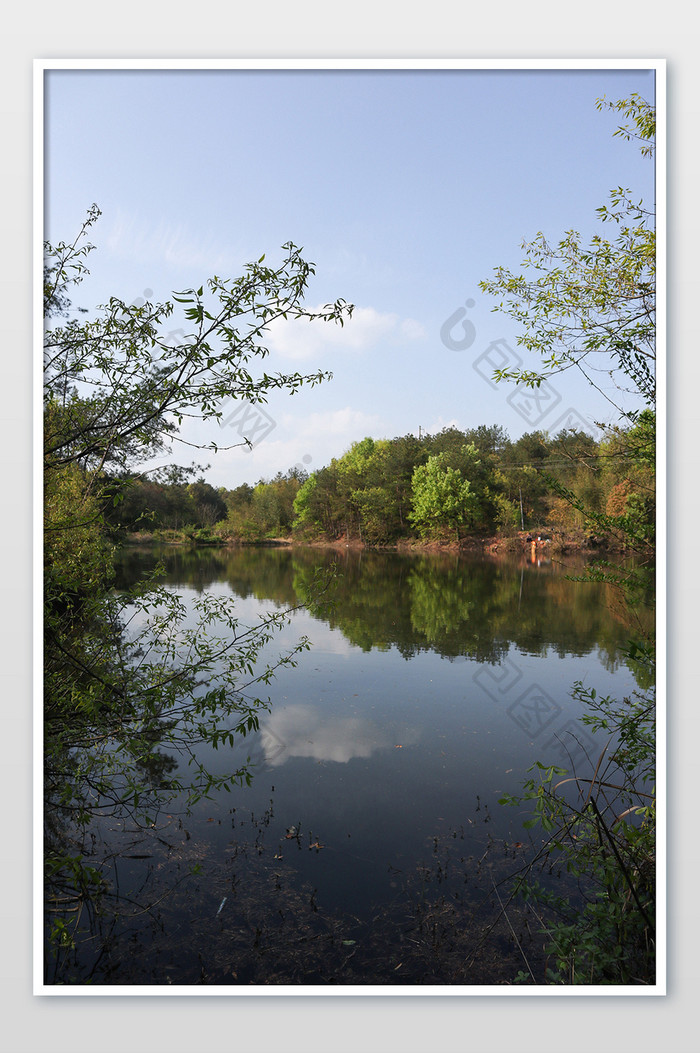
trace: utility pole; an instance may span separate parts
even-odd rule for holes
[[[523,505],[522,502],[522,491],[520,486],[519,489],[520,506],[521,524],[521,530],[524,530]]]

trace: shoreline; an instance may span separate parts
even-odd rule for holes
[[[450,541],[425,541],[418,539],[400,539],[392,543],[372,545],[355,538],[304,540],[290,536],[250,541],[231,538],[213,538],[209,540],[161,536],[155,533],[141,532],[128,535],[119,541],[122,546],[158,544],[184,547],[239,548],[289,547],[360,551],[381,551],[406,553],[509,555],[521,553],[533,554],[577,552],[584,553],[615,553],[622,550],[609,541],[588,536],[559,536],[549,531],[531,532],[523,531],[510,537],[498,536],[484,537],[472,536]]]

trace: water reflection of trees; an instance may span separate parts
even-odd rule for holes
[[[427,649],[449,658],[468,656],[480,661],[498,662],[512,645],[527,654],[587,655],[595,650],[606,667],[614,668],[629,634],[629,622],[618,592],[607,582],[577,582],[570,579],[582,570],[582,561],[536,565],[518,560],[470,558],[458,555],[410,555],[372,551],[245,547],[213,550],[182,547],[158,550],[125,549],[120,558],[120,573],[125,584],[138,579],[146,564],[164,561],[166,583],[202,590],[216,583],[226,582],[234,594],[282,605],[306,604],[315,616],[342,632],[348,641],[364,650],[396,648],[406,659]],[[319,594],[319,583],[332,575],[333,583]]]

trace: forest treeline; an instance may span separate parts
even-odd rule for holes
[[[159,482],[128,474],[112,480],[113,503],[107,517],[112,530],[122,533],[179,531],[193,539],[253,542],[292,536],[302,541],[346,539],[372,545],[390,545],[401,540],[457,541],[467,537],[508,536],[522,530],[549,530],[554,534],[612,542],[619,536],[642,532],[654,520],[654,413],[646,409],[631,427],[609,430],[599,441],[582,431],[566,430],[553,437],[542,431],[529,432],[512,442],[500,424],[467,430],[449,426],[438,433],[383,439],[366,437],[310,475],[298,467],[251,485],[215,488],[202,478],[192,482],[181,472]]]

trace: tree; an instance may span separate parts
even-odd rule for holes
[[[380,544],[391,540],[395,535],[399,514],[396,504],[396,496],[389,482],[387,467],[390,445],[387,440],[377,440],[367,437],[359,442],[354,443],[338,462],[339,484],[339,494],[347,510],[347,519],[351,530],[356,531],[360,539],[372,544]]]
[[[188,416],[220,421],[231,398],[263,404],[272,390],[281,389],[293,393],[304,385],[314,385],[330,378],[328,372],[252,375],[248,367],[270,354],[262,341],[269,324],[279,319],[305,318],[343,324],[353,309],[341,299],[315,312],[303,308],[304,292],[316,268],[302,259],[301,250],[290,242],[283,247],[286,256],[276,268],[264,264],[265,256],[247,266],[241,277],[229,281],[215,276],[207,282],[208,296],[202,287],[173,295],[173,303],[130,305],[113,296],[93,320],[70,319],[64,326],[48,326],[45,342],[45,403],[55,411],[46,418],[44,460],[49,470],[74,462],[92,470],[110,463],[125,467],[179,439],[177,429]],[[81,243],[101,212],[93,206],[78,238],[71,245],[45,246],[45,301],[50,318],[53,304],[64,304],[69,286],[79,284],[88,273],[85,260],[93,246]],[[183,306],[185,324],[191,329],[174,348],[162,327],[173,314],[176,303]],[[214,442],[198,448],[219,449]]]
[[[389,496],[389,507],[395,518],[392,532],[396,537],[404,534],[408,525],[407,521],[411,506],[413,470],[417,464],[424,463],[427,458],[422,442],[412,434],[395,438],[389,443],[385,465],[386,475],[385,488]]]
[[[187,492],[193,503],[197,518],[196,525],[204,527],[211,526],[225,518],[228,510],[224,500],[217,490],[202,478],[188,485]]]
[[[128,816],[137,823],[150,824],[162,803],[183,792],[190,804],[215,787],[250,779],[245,766],[214,778],[195,757],[196,743],[224,744],[257,728],[259,710],[267,704],[255,693],[269,681],[278,665],[292,663],[305,642],[267,663],[258,663],[260,651],[284,622],[283,610],[252,627],[240,625],[233,602],[205,594],[197,601],[194,619],[177,597],[148,580],[129,592],[111,590],[112,565],[104,528],[104,511],[125,499],[124,478],[130,476],[142,490],[146,483],[137,468],[155,452],[170,451],[187,416],[219,421],[230,398],[263,403],[273,389],[293,392],[328,378],[328,374],[253,374],[253,366],[268,356],[263,341],[268,324],[281,317],[343,324],[353,308],[340,300],[318,311],[305,310],[302,299],[314,268],[290,242],[278,267],[265,265],[263,256],[232,281],[214,277],[203,287],[174,295],[172,302],[128,306],[116,296],[89,317],[71,316],[70,296],[88,273],[86,235],[101,214],[94,205],[78,237],[71,244],[45,245],[44,294],[46,316],[44,398],[45,566],[44,799],[46,888],[52,945],[59,950],[70,941],[67,924],[73,906],[83,907],[104,890],[101,874],[80,853],[92,820],[103,815]],[[165,503],[171,489],[188,501],[205,522],[226,511],[220,494],[201,480],[187,487],[181,470],[167,484],[148,483]],[[181,306],[189,333],[173,348],[163,325]],[[191,762],[189,777],[171,775],[177,759]]]
[[[543,472],[554,494],[591,527],[618,536],[627,551],[637,556],[635,567],[598,561],[584,578],[606,581],[620,588],[626,602],[631,634],[627,650],[628,661],[644,671],[648,688],[622,700],[599,696],[594,688],[577,683],[571,692],[580,705],[582,724],[606,737],[606,743],[587,768],[567,771],[546,761],[535,764],[522,796],[503,798],[503,803],[528,803],[534,811],[525,826],[540,826],[544,837],[526,869],[516,877],[514,890],[537,902],[551,963],[544,982],[560,984],[647,984],[655,981],[655,646],[654,637],[634,615],[634,606],[650,598],[654,559],[655,245],[654,216],[621,187],[611,193],[611,204],[597,209],[601,222],[617,228],[612,240],[596,234],[587,245],[571,230],[553,247],[541,232],[526,248],[523,273],[516,275],[501,267],[481,288],[501,298],[497,307],[523,325],[519,343],[543,358],[543,370],[498,371],[497,378],[536,387],[550,374],[574,367],[615,407],[625,425],[600,444],[601,477],[610,476],[613,484],[604,506],[604,487],[591,483],[591,444],[558,440],[558,453],[579,462],[563,482],[552,478],[545,461]],[[616,133],[640,142],[644,156],[654,156],[655,109],[637,96],[607,105],[634,122]],[[538,865],[573,875],[579,886],[576,898],[546,894],[533,876]],[[597,380],[598,370],[616,381],[616,393],[602,389]],[[526,983],[536,980],[531,972],[520,976]]]
[[[294,529],[301,536],[315,536],[324,535],[332,539],[340,535],[345,527],[347,516],[338,494],[338,461],[334,458],[329,465],[311,474],[301,487],[294,500],[293,507],[295,516]]]
[[[460,471],[448,465],[449,454],[443,453],[430,456],[426,464],[417,466],[413,474],[413,510],[408,517],[423,537],[439,538],[447,530],[453,531],[456,538],[460,537],[460,530],[466,523],[476,501],[468,480],[464,479]]]
[[[633,199],[630,191],[620,187],[611,193],[610,204],[597,209],[600,221],[615,228],[613,240],[598,232],[586,245],[576,231],[570,230],[553,246],[542,231],[530,242],[524,242],[523,272],[515,275],[507,268],[497,268],[494,278],[480,282],[481,289],[500,299],[494,310],[508,314],[523,327],[517,343],[543,358],[543,370],[497,370],[494,376],[537,388],[546,377],[576,367],[624,419],[634,419],[637,411],[623,405],[625,393],[634,395],[649,407],[655,401],[655,350],[656,330],[655,307],[656,245],[654,213]],[[645,156],[654,156],[655,108],[634,94],[628,99],[606,104],[601,98],[597,108],[608,106],[632,120],[635,127],[622,126],[616,134],[640,140]],[[607,376],[612,368],[617,378],[619,398],[600,386],[595,374]]]

